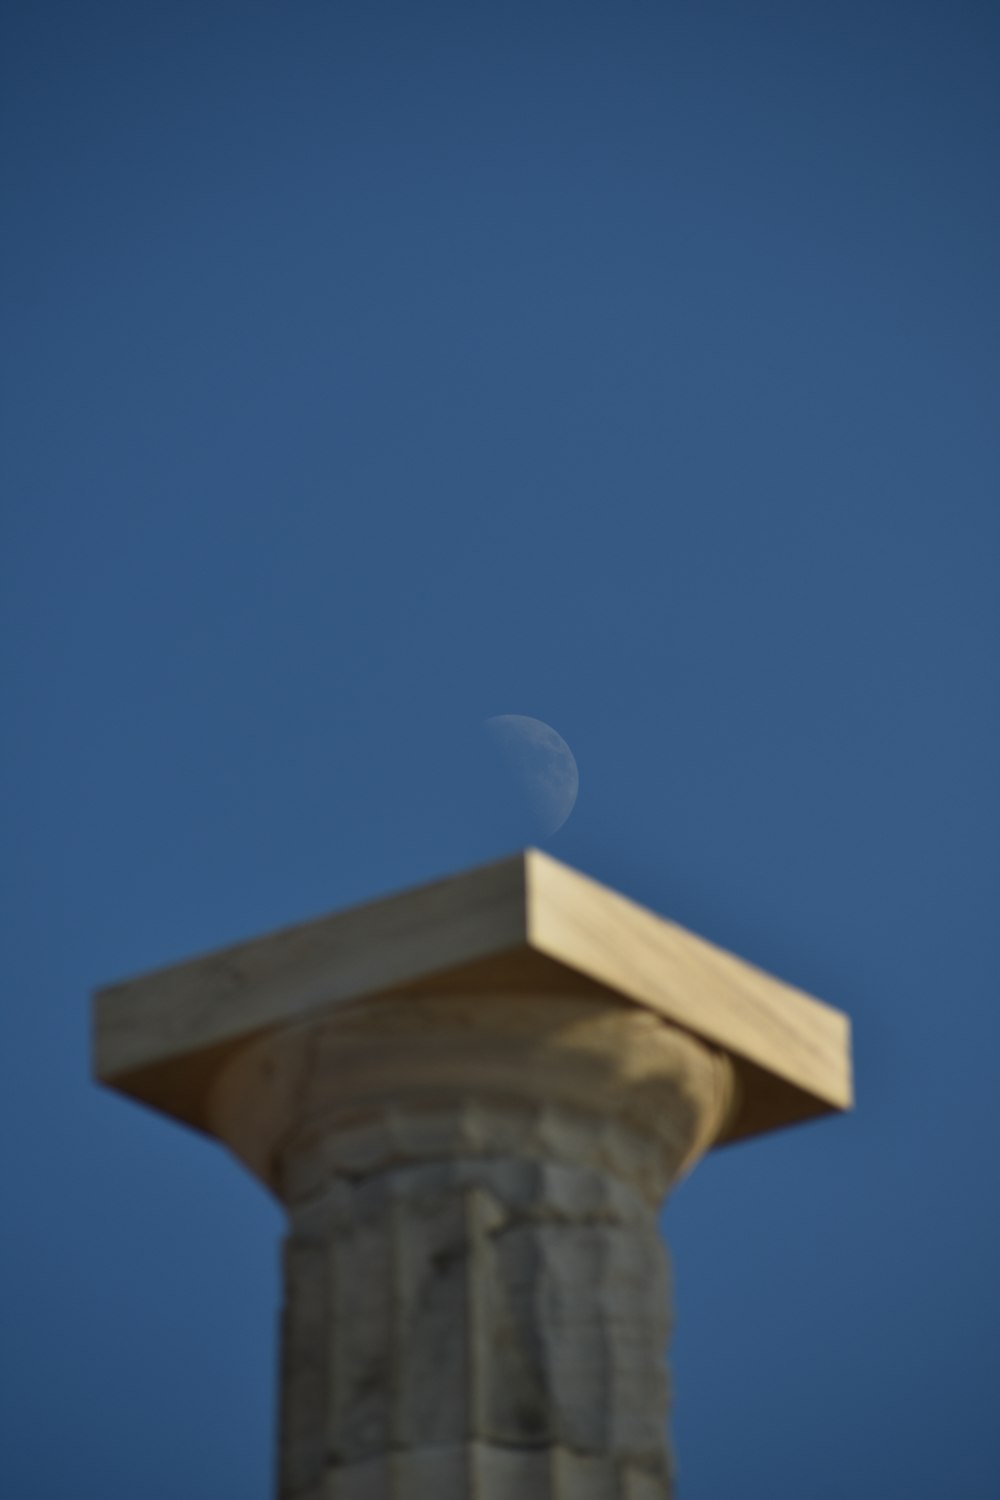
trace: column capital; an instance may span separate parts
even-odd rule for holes
[[[94,1068],[100,1081],[194,1127],[211,1132],[210,1102],[219,1077],[238,1050],[266,1035],[377,999],[559,995],[624,1002],[676,1026],[729,1056],[737,1076],[739,1100],[721,1140],[737,1139],[851,1106],[850,1027],[846,1016],[540,852],[530,849],[494,864],[241,944],[97,992],[95,1004]]]
[[[266,1184],[291,1204],[304,1194],[308,1179],[340,1174],[359,1178],[409,1163],[450,1157],[530,1156],[611,1170],[658,1207],[670,1187],[719,1137],[737,1104],[734,1074],[728,1056],[644,1009],[607,997],[520,993],[386,997],[356,1003],[269,1033],[245,1045],[219,1070],[206,1107],[209,1128]]]

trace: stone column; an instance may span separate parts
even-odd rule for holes
[[[95,998],[95,1074],[106,1086],[224,1142],[288,1207],[279,1472],[280,1500],[666,1500],[671,1491],[665,1359],[671,1298],[656,1217],[671,1186],[709,1148],[850,1108],[853,1097],[848,1017],[534,849],[504,860],[103,988]]]
[[[725,1129],[735,1096],[729,1057],[650,1011],[614,997],[524,992],[373,998],[290,1026],[243,1045],[217,1073],[208,1102],[208,1125],[287,1205],[279,1485],[281,1500],[659,1500],[672,1493],[665,1355],[670,1320],[669,1270],[657,1220],[666,1193]]]

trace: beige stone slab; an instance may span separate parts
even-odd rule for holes
[[[736,1138],[851,1105],[850,1027],[846,1016],[538,851],[528,850],[503,861],[241,944],[99,991],[95,1003],[95,1072],[102,1081],[198,1128],[206,1128],[206,1099],[219,1069],[237,1048],[256,1036],[375,996],[502,993],[514,1003],[542,994],[610,995],[653,1012],[726,1051],[736,1063],[743,1099],[728,1138]]]
[[[838,1109],[852,1105],[849,1020],[841,1013],[563,864],[532,851],[526,861],[528,936],[531,947],[637,1002],[645,1003],[663,1016],[730,1052],[772,1071]]]
[[[100,990],[96,998],[96,1072],[105,1081],[172,1056],[193,1053],[297,1019],[323,1008],[394,989],[454,967],[488,959],[526,943],[525,860],[521,856],[260,937]]]

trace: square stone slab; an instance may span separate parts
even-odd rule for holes
[[[94,1066],[100,1081],[198,1129],[205,1130],[205,1102],[215,1073],[233,1051],[254,1037],[332,1009],[388,994],[503,993],[527,1003],[540,992],[611,996],[646,1008],[729,1053],[737,1066],[741,1102],[726,1139],[732,1140],[852,1106],[850,1021],[841,1013],[533,848],[502,861],[240,944],[100,990],[94,1000]]]

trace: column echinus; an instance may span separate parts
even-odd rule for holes
[[[96,999],[96,1074],[103,1082],[221,1140],[287,1207],[277,1494],[285,1500],[660,1500],[672,1493],[665,1352],[670,1326],[669,1268],[657,1218],[668,1190],[711,1146],[851,1106],[850,1040],[845,1016],[533,849],[498,863],[101,990]]]

